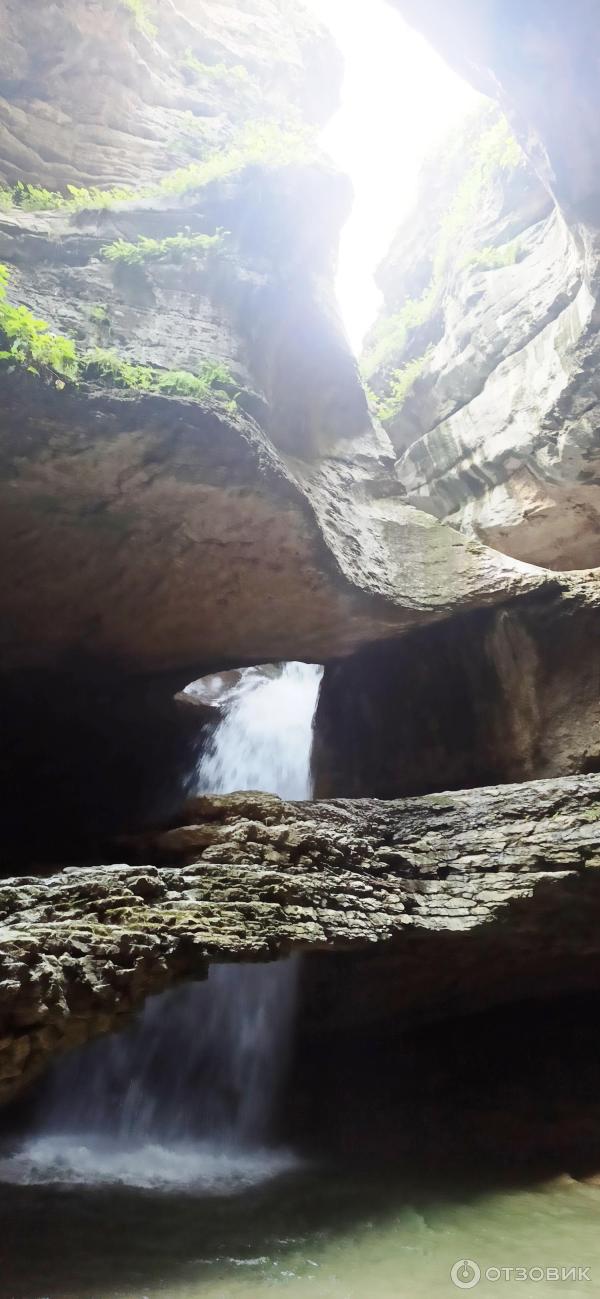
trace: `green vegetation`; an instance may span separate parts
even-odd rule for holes
[[[523,164],[524,156],[521,148],[513,134],[506,118],[502,116],[484,134],[478,144],[477,149],[480,164],[490,175],[494,169],[511,170]]]
[[[226,150],[214,152],[206,159],[175,170],[163,178],[156,186],[141,192],[150,196],[180,195],[243,169],[246,165],[259,164],[272,167],[309,161],[315,154],[315,132],[309,127],[283,127],[274,122],[254,121],[246,124]]]
[[[19,182],[12,190],[1,191],[0,204],[3,208],[13,206],[29,211],[61,210],[72,211],[89,208],[107,208],[118,202],[135,197],[135,191],[125,187],[118,187],[108,190],[103,190],[97,187],[90,189],[70,185],[66,186],[68,197],[57,191],[50,191],[41,187]]]
[[[435,306],[437,289],[432,282],[420,299],[407,298],[400,311],[387,316],[381,316],[371,331],[369,346],[362,362],[363,374],[368,378],[402,352],[410,335],[416,328],[425,323],[431,318]]]
[[[485,185],[492,180],[496,172],[510,170],[522,164],[524,159],[521,149],[511,132],[507,120],[502,117],[484,132],[476,144],[473,160],[463,177],[451,203],[441,221],[433,265],[432,282],[439,283],[450,262],[461,232],[475,213]]]
[[[35,211],[54,210],[61,208],[66,201],[60,193],[50,191],[39,186],[35,186],[18,182],[12,192],[12,200],[15,205],[25,210]]]
[[[220,229],[213,235],[202,234],[188,235],[182,233],[159,240],[142,236],[135,242],[127,242],[121,239],[103,247],[100,252],[104,258],[114,263],[139,266],[153,260],[170,260],[179,261],[199,255],[206,256],[223,250],[226,232]]]
[[[154,24],[150,21],[147,10],[146,0],[119,0],[121,7],[127,10],[133,17],[135,24],[139,30],[149,37],[155,36],[157,30]]]
[[[492,245],[487,246],[468,255],[461,261],[461,268],[471,267],[486,270],[500,269],[514,264],[519,260],[521,251],[518,239],[509,243],[496,247]]]
[[[407,362],[402,366],[394,371],[390,377],[389,391],[384,398],[378,398],[371,390],[367,389],[370,400],[374,406],[377,417],[384,423],[391,423],[400,413],[408,395],[422,372],[434,348],[430,347],[422,355]]]
[[[9,279],[9,269],[0,263],[0,334],[5,345],[0,352],[0,361],[14,361],[24,365],[33,372],[52,370],[56,374],[71,378],[77,377],[78,365],[75,342],[63,336],[51,332],[48,323],[35,317],[24,305],[14,306],[6,300],[6,290]]]
[[[241,89],[253,87],[258,88],[256,83],[244,65],[239,64],[229,65],[222,62],[211,64],[202,62],[196,58],[192,51],[188,48],[182,61],[181,66],[191,71],[200,81],[211,81],[223,84],[233,89],[237,87]]]
[[[430,283],[419,299],[406,299],[400,311],[380,318],[372,332],[360,367],[368,380],[377,370],[385,370],[403,350],[412,332],[433,318],[440,301],[448,268],[452,264],[461,235],[475,213],[485,187],[498,171],[510,170],[522,164],[524,156],[505,119],[501,117],[486,128],[473,144],[470,151],[471,161],[464,171],[449,206],[440,219],[433,257]],[[519,257],[516,242],[501,249],[486,248],[470,255],[458,265],[480,265],[488,269],[510,264]],[[388,382],[393,388],[401,371],[396,370],[389,373]]]
[[[61,210],[68,212],[111,207],[118,202],[183,194],[255,164],[273,167],[310,161],[316,154],[315,136],[312,128],[294,125],[282,126],[276,123],[264,121],[247,122],[226,150],[215,150],[203,161],[191,163],[168,174],[159,182],[136,189],[124,187],[117,187],[107,190],[94,187],[90,189],[67,185],[67,195],[20,183],[11,191],[2,190],[2,202],[7,206],[14,205],[27,210]]]
[[[202,363],[198,372],[163,370],[126,361],[108,349],[95,348],[78,355],[76,343],[64,336],[50,331],[48,323],[35,317],[24,305],[14,306],[5,299],[10,273],[8,267],[0,263],[0,341],[6,344],[0,352],[0,361],[24,365],[29,371],[55,380],[59,386],[64,386],[63,380],[98,379],[114,387],[201,399],[211,397],[226,402],[229,409],[235,409],[236,382],[223,363],[209,360]],[[100,306],[92,308],[92,312],[105,309]]]
[[[212,361],[204,362],[196,374],[186,371],[160,370],[154,367],[135,364],[122,359],[109,349],[96,348],[86,353],[82,361],[82,372],[85,377],[110,381],[110,386],[141,391],[191,397],[200,399],[212,396],[227,400],[228,404],[236,405],[231,394],[236,386],[233,377],[223,364]]]
[[[105,304],[99,304],[94,304],[90,309],[90,319],[99,326],[109,327],[110,319],[108,310]]]

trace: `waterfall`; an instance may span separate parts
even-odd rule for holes
[[[186,984],[149,999],[139,1017],[125,1032],[95,1041],[56,1064],[41,1093],[33,1129],[20,1149],[0,1159],[0,1181],[128,1184],[154,1188],[185,1187],[217,1192],[238,1190],[288,1167],[290,1153],[268,1147],[269,1127],[286,1064],[295,1001],[297,958],[264,964],[212,966],[207,981]],[[198,791],[219,792],[255,788],[293,798],[311,797],[310,760],[312,725],[321,670],[316,666],[290,663],[269,676],[249,669],[219,700],[224,714],[198,770]]]
[[[239,683],[222,695],[220,703],[226,713],[198,767],[198,792],[227,792],[251,789],[274,793],[285,799],[305,799],[311,796],[310,762],[313,721],[322,669],[315,665],[293,662],[285,664],[277,676],[266,676],[253,669],[244,672]]]

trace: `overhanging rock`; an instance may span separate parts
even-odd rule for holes
[[[129,858],[141,853],[145,863],[61,870],[48,878],[7,879],[0,886],[1,1014],[0,1099],[7,1101],[41,1073],[56,1053],[120,1026],[145,997],[182,978],[205,977],[210,962],[276,959],[289,953],[381,952],[384,956],[383,994],[389,1016],[441,1013],[449,1004],[465,1007],[509,997],[514,979],[528,979],[529,991],[600,984],[600,776],[593,775],[386,802],[370,800],[291,804],[261,793],[192,799],[183,823],[128,849]],[[460,987],[469,989],[470,1001],[460,1001]]]

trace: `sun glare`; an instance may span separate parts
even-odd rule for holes
[[[384,0],[306,0],[331,30],[343,55],[345,68],[340,109],[323,132],[322,143],[339,168],[351,175],[355,191],[354,210],[342,234],[337,289],[342,317],[353,348],[359,350],[364,334],[374,318],[380,297],[372,277],[400,222],[415,200],[417,175],[423,159],[439,139],[474,106],[479,98],[401,18]]]

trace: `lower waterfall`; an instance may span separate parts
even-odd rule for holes
[[[207,981],[182,985],[148,1000],[137,1020],[122,1033],[97,1040],[56,1064],[42,1088],[32,1129],[19,1150],[0,1158],[0,1182],[114,1184],[147,1187],[186,1187],[219,1192],[240,1190],[281,1170],[294,1160],[289,1152],[268,1146],[271,1123],[285,1069],[293,1021],[297,975],[297,957],[262,964],[212,966]],[[287,664],[273,677],[248,671],[222,699],[224,715],[198,773],[198,792],[224,792],[255,787],[287,797],[311,797],[310,764],[312,725],[321,670],[311,665]]]

